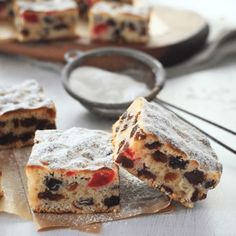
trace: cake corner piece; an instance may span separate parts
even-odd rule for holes
[[[121,209],[119,205],[120,200],[119,189],[119,175],[118,166],[112,160],[112,154],[111,135],[105,132],[96,130],[90,130],[79,128],[73,128],[64,131],[56,130],[36,131],[35,141],[29,161],[26,167],[26,173],[28,182],[29,202],[31,207],[34,212],[54,213],[88,213],[111,212],[117,212]]]
[[[215,153],[212,149],[208,139],[200,132],[180,119],[176,115],[157,104],[148,102],[143,98],[137,98],[113,126],[113,149],[115,162],[140,179],[144,181],[152,187],[158,188],[172,199],[182,204],[187,207],[193,207],[195,202],[206,198],[208,190],[213,188],[219,183],[222,171],[222,165],[219,163]]]

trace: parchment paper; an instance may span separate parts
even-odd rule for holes
[[[91,232],[99,232],[101,225],[101,223],[111,221],[123,219],[145,214],[152,214],[165,211],[166,213],[174,209],[170,206],[170,202],[169,198],[162,194],[157,190],[152,189],[128,173],[124,170],[121,170],[121,190],[121,212],[117,213],[91,214],[59,214],[31,213],[27,199],[27,188],[25,172],[25,167],[32,148],[25,148],[12,151],[0,151],[0,163],[3,174],[3,185],[5,196],[0,202],[0,210],[18,215],[23,218],[28,220],[32,219],[36,226],[37,230],[55,229],[56,228],[66,227]]]

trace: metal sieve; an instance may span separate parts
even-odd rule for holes
[[[77,67],[88,66],[94,67],[112,72],[118,73],[130,76],[132,79],[146,84],[149,90],[148,94],[144,94],[144,97],[149,101],[153,100],[163,87],[165,80],[165,73],[162,64],[154,58],[142,52],[136,50],[118,47],[105,47],[85,52],[77,51],[70,51],[65,54],[65,60],[67,63],[64,68],[62,74],[64,88],[71,96],[77,100],[90,111],[104,117],[116,118],[133,102],[131,101],[120,103],[109,102],[103,103],[87,99],[74,92],[71,88],[69,81],[70,75]]]

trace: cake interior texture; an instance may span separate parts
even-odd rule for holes
[[[194,202],[206,198],[208,190],[213,188],[219,183],[222,171],[222,166],[219,162],[215,153],[212,149],[208,139],[201,133],[193,127],[179,119],[175,114],[156,104],[147,102],[144,98],[137,98],[128,109],[113,126],[113,135],[114,157],[115,161],[121,166],[140,179],[144,181],[152,187],[158,188],[165,193],[172,199],[181,203],[187,207],[194,207]]]
[[[28,182],[29,202],[33,211],[38,212],[63,213],[85,213],[108,212],[114,212],[119,211],[119,204],[120,200],[119,191],[119,178],[118,167],[112,160],[112,154],[111,135],[102,131],[90,130],[79,128],[72,128],[66,131],[52,130],[37,131],[33,148],[26,170]]]

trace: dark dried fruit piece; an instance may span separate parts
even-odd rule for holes
[[[202,200],[206,198],[207,196],[208,195],[204,193],[203,192],[201,196],[199,196],[199,200]]]
[[[37,119],[34,117],[30,117],[32,118],[27,118],[20,120],[20,122],[21,126],[25,127],[29,127],[33,126],[37,124]]]
[[[129,114],[128,115],[127,120],[131,120],[133,117],[133,115]]]
[[[128,111],[124,112],[120,118],[122,121],[127,118],[127,112]]]
[[[210,188],[215,186],[216,182],[215,180],[210,180],[206,181],[206,183],[204,185],[205,188]]]
[[[113,206],[119,205],[120,201],[120,197],[118,196],[112,196],[109,198],[105,198],[104,201],[104,205],[105,205],[109,208]]]
[[[118,125],[115,130],[116,134],[118,132],[120,127]]]
[[[152,179],[155,180],[156,179],[156,175],[155,175],[149,171],[145,168],[144,169],[138,170],[138,177],[142,176],[148,179]]]
[[[118,152],[120,151],[123,146],[125,142],[125,140],[122,140],[119,145]]]
[[[135,119],[133,123],[134,126],[136,124],[141,113],[142,112],[138,112],[135,117]]]
[[[45,184],[49,190],[54,191],[58,191],[58,190],[60,187],[62,183],[62,181],[54,178],[50,178],[46,177],[45,182]]]
[[[166,163],[168,159],[166,155],[157,150],[158,151],[155,151],[152,155],[153,159],[158,162]]]
[[[112,19],[108,19],[106,23],[111,26],[115,26],[116,24],[116,22]]]
[[[68,25],[64,23],[60,23],[56,25],[53,27],[55,30],[63,30],[68,28]]]
[[[138,125],[135,125],[132,130],[130,134],[130,138],[132,138],[137,130],[138,129]]]
[[[122,129],[121,132],[125,131],[128,127],[128,124],[125,124]]]
[[[34,135],[34,132],[26,132],[20,135],[19,136],[18,138],[22,141],[25,142],[31,139],[33,139]]]
[[[186,161],[178,157],[171,156],[170,158],[169,165],[171,167],[174,169],[178,169],[177,168],[181,169],[185,169],[186,165],[187,165],[188,161]]]
[[[162,144],[160,142],[156,141],[151,143],[147,143],[146,142],[145,147],[151,150],[154,149],[156,149],[162,146]]]
[[[15,117],[12,121],[14,125],[14,128],[18,128],[19,126],[19,120],[16,118]]]
[[[121,163],[122,166],[126,168],[133,168],[134,166],[134,165],[133,161],[122,154],[121,154],[117,157],[116,161],[117,163]]]
[[[25,28],[21,30],[21,34],[26,37],[30,35],[30,31],[27,29]]]
[[[50,16],[45,16],[43,19],[45,23],[50,24],[52,24],[54,21],[52,17]]]
[[[131,31],[135,31],[136,29],[135,25],[131,22],[128,22],[127,27],[128,25],[128,27]]]
[[[50,123],[50,121],[45,127],[45,129],[56,129],[56,125],[54,123]]]
[[[6,122],[0,121],[0,127],[4,127],[6,124]]]
[[[198,189],[195,189],[194,193],[192,195],[191,200],[192,202],[196,202],[198,199],[198,193],[199,193]]]
[[[166,186],[167,185],[162,185],[161,188],[165,190],[166,193],[171,194],[173,193],[173,190],[171,188]]]
[[[146,135],[142,129],[140,129],[137,133],[136,131],[135,139],[140,140],[144,140],[146,137]]]
[[[65,197],[61,194],[54,194],[47,190],[46,190],[43,192],[38,193],[38,198],[41,199],[46,199],[52,201],[58,201],[64,198]]]
[[[193,171],[184,173],[185,178],[192,184],[195,185],[202,183],[204,180],[204,174],[203,172],[196,169],[194,170]]]
[[[17,140],[17,136],[16,136],[12,133],[7,133],[9,134],[1,135],[0,138],[0,145],[5,145],[15,142]]]

